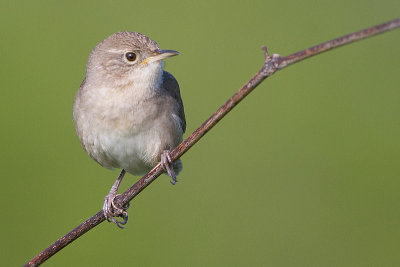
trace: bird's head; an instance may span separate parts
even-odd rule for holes
[[[160,50],[156,42],[144,35],[136,32],[117,32],[107,38],[96,46],[90,54],[87,66],[87,70],[86,79],[90,80],[93,79],[100,80],[106,83],[117,85],[132,83],[138,83],[155,81],[156,82],[161,79],[161,75],[163,70],[163,59],[180,54],[176,51],[172,50]]]

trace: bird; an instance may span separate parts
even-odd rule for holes
[[[173,162],[169,154],[181,141],[186,128],[186,122],[184,108],[178,83],[172,74],[164,70],[164,59],[180,54],[174,50],[161,50],[156,42],[141,33],[136,32],[122,31],[113,34],[95,46],[90,53],[86,67],[86,74],[75,97],[73,105],[73,117],[78,138],[83,148],[91,158],[105,168],[122,170],[104,200],[103,207],[103,212],[106,219],[121,228],[127,223],[128,216],[126,211],[127,207],[117,207],[114,203],[114,199],[117,195],[118,188],[126,172],[136,175],[143,175],[153,168],[160,161],[165,172],[172,178],[171,183],[175,184],[177,180],[176,176],[182,169],[181,159]],[[123,221],[115,219],[122,216]]]

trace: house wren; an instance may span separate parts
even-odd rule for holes
[[[106,219],[113,222],[121,228],[127,221],[127,213],[124,207],[116,207],[113,202],[125,172],[135,175],[143,175],[161,161],[164,169],[172,179],[171,183],[176,184],[176,176],[182,168],[181,161],[172,162],[169,152],[181,142],[186,125],[184,109],[177,81],[171,74],[163,70],[164,59],[180,54],[176,51],[170,50],[160,50],[156,42],[142,34],[135,32],[117,32],[100,43],[91,51],[86,68],[86,75],[75,98],[73,109],[73,116],[76,127],[76,132],[83,147],[90,157],[104,167],[123,169],[103,202],[103,211]],[[115,220],[117,216],[123,217],[123,221]]]

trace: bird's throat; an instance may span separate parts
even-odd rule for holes
[[[132,93],[147,96],[153,96],[161,88],[163,68],[163,62],[152,62],[151,64],[147,64],[141,67],[134,70],[130,73],[129,78],[130,83],[129,83],[128,87],[130,91],[135,91]]]

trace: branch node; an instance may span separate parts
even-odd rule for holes
[[[270,57],[271,64],[272,64],[274,68],[278,68],[279,64],[279,60],[281,59],[280,54],[273,54],[271,58]]]

